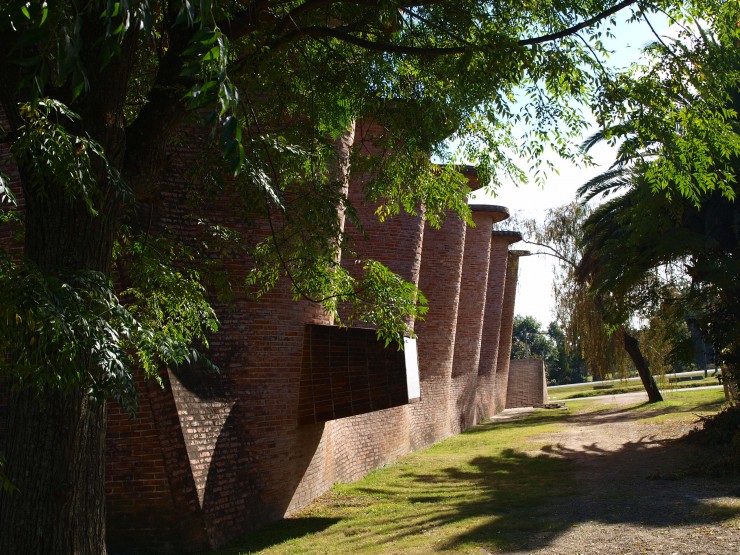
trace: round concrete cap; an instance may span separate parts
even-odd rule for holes
[[[525,250],[509,250],[510,255],[522,257],[523,256],[528,256],[532,254],[531,251]]]
[[[520,232],[512,230],[492,230],[492,237],[500,237],[509,239],[509,244],[517,242],[522,240],[524,238]]]
[[[472,212],[477,213],[488,213],[492,214],[492,223],[497,223],[507,219],[510,215],[509,209],[503,206],[490,204],[475,204],[469,203],[468,205]]]

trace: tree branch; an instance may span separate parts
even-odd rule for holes
[[[551,256],[565,263],[575,269],[576,264],[571,260],[558,253],[555,249],[549,245],[537,242],[526,240],[522,241],[527,244],[533,245],[547,249],[550,252],[537,252],[531,254],[538,255],[542,255]]]
[[[557,40],[576,33],[581,30],[590,26],[612,15],[633,4],[639,3],[639,0],[624,0],[611,8],[600,13],[578,24],[564,30],[534,38],[526,39],[522,39],[517,43],[521,46],[529,46]]]
[[[470,49],[473,45],[467,44],[463,46],[438,48],[432,47],[418,47],[401,45],[390,43],[373,41],[352,35],[340,29],[314,26],[310,26],[294,30],[284,35],[268,46],[275,48],[303,37],[331,37],[365,49],[378,52],[425,57],[434,57],[439,56],[461,54]]]
[[[278,32],[286,27],[288,21],[293,21],[296,29],[285,34],[274,41],[270,46],[275,49],[281,45],[303,37],[331,37],[368,50],[395,54],[425,57],[431,57],[461,54],[475,48],[491,48],[496,45],[477,45],[467,42],[459,46],[449,47],[421,47],[400,45],[387,42],[378,42],[358,37],[340,29],[316,26],[299,27],[292,18],[296,15],[310,9],[335,3],[374,4],[374,0],[310,0],[288,14],[277,28]],[[574,34],[612,15],[633,4],[637,4],[639,0],[624,0],[614,6],[580,23],[557,32],[531,38],[519,40],[516,44],[520,46],[531,46],[557,40]],[[425,5],[418,1],[415,5]]]

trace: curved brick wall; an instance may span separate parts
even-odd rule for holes
[[[496,393],[495,404],[495,412],[499,412],[506,408],[506,404],[513,328],[514,313],[518,273],[519,257],[529,255],[529,251],[511,250],[508,255],[501,322],[500,335],[495,378],[495,389]]]
[[[503,207],[472,206],[477,227],[468,229],[454,217],[447,218],[441,230],[424,230],[423,216],[402,215],[377,225],[373,205],[360,203],[363,175],[351,178],[350,191],[370,238],[357,241],[357,249],[422,287],[431,304],[426,320],[417,324],[422,399],[417,402],[323,422],[318,419],[318,404],[337,400],[321,398],[323,386],[306,373],[307,324],[329,324],[320,306],[304,301],[294,302],[286,281],[257,301],[237,287],[233,303],[215,303],[222,329],[211,338],[210,358],[222,369],[218,375],[193,366],[162,370],[163,388],[138,376],[139,412],[133,420],[116,405],[110,404],[107,462],[107,502],[111,553],[175,553],[204,551],[301,508],[337,482],[357,480],[375,468],[469,426],[488,410],[475,406],[489,395],[488,372],[480,365],[492,355],[488,351],[480,358],[484,314],[496,313],[494,277],[501,272],[497,241],[491,240],[491,224],[509,214]],[[154,213],[154,229],[165,227],[188,239],[197,229],[187,198],[188,171],[201,156],[195,132],[170,152],[171,165]],[[240,230],[251,243],[266,235],[269,228],[263,214],[247,214],[240,206],[238,195],[220,191],[196,204],[205,217]],[[251,262],[244,256],[220,260],[239,284]],[[358,148],[380,148],[372,141],[383,129],[360,123]],[[306,394],[311,393],[315,420],[304,420],[298,410],[305,406]],[[8,251],[12,241],[6,229],[0,229],[0,245]]]
[[[509,245],[522,239],[521,233],[509,231],[493,231],[491,238],[491,249],[485,310],[483,324],[480,359],[478,368],[477,409],[484,418],[489,417],[496,412],[496,403],[495,380],[497,359],[501,329],[501,322]]]
[[[402,212],[381,222],[375,214],[378,204],[365,199],[365,187],[370,179],[369,175],[357,175],[351,174],[348,198],[355,209],[365,235],[349,221],[345,222],[346,230],[351,239],[350,248],[359,252],[362,257],[378,260],[406,280],[418,285],[421,261],[424,227],[423,207],[418,207],[416,216]],[[363,155],[379,155],[383,153],[381,142],[385,131],[381,125],[373,121],[360,121],[356,124],[354,146]],[[352,269],[352,260],[343,260],[343,264],[347,264]]]
[[[309,442],[301,448],[313,452],[309,463],[296,488],[287,511],[288,514],[300,509],[337,482],[355,481],[379,466],[393,461],[412,450],[412,428],[410,424],[410,404],[326,422],[322,432],[301,425],[298,430],[300,434],[316,434],[320,439],[315,447]],[[403,213],[380,223],[375,213],[377,204],[365,200],[364,187],[369,179],[367,175],[350,175],[348,197],[355,209],[364,231],[364,235],[348,220],[345,225],[353,242],[352,249],[358,251],[363,257],[378,260],[406,280],[418,285],[421,265],[424,234],[423,209],[415,216]],[[377,154],[383,152],[378,140],[384,133],[383,127],[372,121],[358,121],[353,145],[364,154]],[[343,256],[342,263],[349,266],[354,260]]]
[[[463,259],[463,253],[467,224],[450,212],[440,229],[428,228],[425,233],[419,286],[428,301],[428,311],[423,321],[416,322],[417,343],[421,388],[421,403],[414,405],[412,409],[413,428],[416,432],[415,447],[430,444],[451,433],[447,411],[449,396]]]
[[[452,389],[448,412],[453,433],[467,429],[475,423],[477,418],[475,404],[484,310],[489,268],[492,224],[508,217],[508,210],[502,207],[490,205],[471,205],[473,219],[476,225],[467,229],[465,239],[462,274],[452,370]]]
[[[147,543],[147,549],[164,553],[170,547],[162,540],[167,537],[175,552],[207,549],[224,543],[228,539],[283,516],[310,461],[306,446],[315,449],[320,439],[315,430],[297,427],[305,323],[329,323],[320,306],[305,301],[293,302],[287,279],[258,301],[246,295],[240,285],[251,263],[246,257],[222,261],[235,282],[235,297],[229,305],[215,303],[221,324],[219,332],[212,337],[209,355],[222,372],[211,376],[195,367],[166,370],[164,392],[148,385],[139,391],[144,405],[155,402],[168,409],[152,411],[161,451],[150,450],[151,465],[141,464],[134,475],[121,475],[111,457],[108,462],[110,543],[113,551],[121,545],[130,546],[131,538],[147,536],[146,523],[133,523],[126,499],[138,496],[138,513],[169,513],[187,516],[168,529],[163,519],[156,531],[160,539]],[[174,166],[168,174],[157,216],[161,224],[185,237],[195,233],[195,222],[187,218],[188,206],[184,198],[187,181],[185,168],[176,164],[197,157],[197,144],[173,148]],[[237,229],[253,243],[269,234],[269,225],[262,214],[245,214],[236,196],[220,191],[203,208],[206,218],[217,212],[219,221]],[[155,458],[166,456],[165,472],[171,495],[158,501],[147,493],[156,465]],[[141,450],[138,434],[109,436],[109,450],[116,452]],[[125,426],[129,417],[113,409],[110,414],[111,427]],[[120,494],[111,486],[117,482],[127,485]],[[145,424],[143,418],[135,426],[140,429]]]

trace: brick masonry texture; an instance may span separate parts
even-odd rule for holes
[[[509,245],[521,240],[522,236],[518,232],[500,231],[493,231],[491,239],[491,248],[486,297],[486,303],[483,322],[480,359],[478,368],[477,409],[480,414],[487,415],[495,414],[497,410],[495,388],[495,382],[501,327],[507,262]]]
[[[486,205],[472,206],[475,228],[450,215],[439,230],[425,228],[422,206],[415,215],[401,213],[380,225],[374,215],[377,204],[364,201],[364,189],[371,183],[369,174],[350,177],[349,194],[366,233],[347,227],[358,253],[386,264],[405,279],[418,284],[430,302],[425,320],[412,323],[418,336],[421,398],[411,403],[399,396],[406,386],[399,370],[399,352],[379,349],[371,330],[351,330],[358,335],[345,344],[330,331],[330,340],[321,334],[331,323],[318,304],[294,300],[285,281],[258,301],[239,288],[229,302],[213,300],[222,326],[210,339],[209,357],[221,369],[217,375],[195,364],[162,369],[163,387],[136,374],[139,408],[133,417],[111,401],[108,414],[107,475],[108,536],[111,553],[177,553],[205,551],[297,511],[337,483],[357,480],[372,470],[483,421],[505,405],[515,285],[517,256],[507,254],[513,236],[492,235],[491,224],[508,216],[506,208]],[[196,216],[236,228],[251,245],[268,236],[271,228],[263,213],[256,213],[227,188],[193,202],[193,162],[201,159],[196,132],[170,149],[170,168],[153,212],[153,228],[188,239],[200,233]],[[358,122],[354,147],[380,153],[383,127],[375,122]],[[235,284],[241,282],[254,262],[245,253],[218,259]],[[7,227],[0,229],[0,244],[4,250],[19,249]],[[309,360],[322,349],[331,349],[325,361]],[[12,168],[3,170],[17,181]],[[354,263],[348,255],[342,264]],[[8,159],[0,150],[0,162]]]
[[[507,395],[506,408],[529,407],[544,404],[547,399],[547,389],[544,362],[542,359],[512,359],[510,362]]]
[[[419,286],[428,300],[428,311],[423,321],[416,323],[417,342],[421,383],[421,403],[414,407],[414,428],[418,433],[418,446],[427,445],[452,433],[448,417],[449,397],[462,273],[463,253],[467,225],[453,214],[448,214],[441,229],[428,229],[425,234]]]
[[[506,405],[510,359],[512,344],[513,324],[518,275],[519,257],[529,253],[526,251],[509,251],[506,269],[500,332],[496,366],[496,372],[494,380],[495,398],[495,413],[505,409]]]
[[[493,395],[493,389],[478,390],[478,372],[490,261],[492,233],[492,224],[508,217],[508,212],[505,208],[488,205],[471,205],[475,227],[468,228],[465,239],[461,285],[456,327],[452,372],[452,392],[447,409],[453,433],[461,432],[491,415],[480,413],[480,405],[491,405],[487,398]],[[480,404],[476,403],[476,397],[480,397]]]

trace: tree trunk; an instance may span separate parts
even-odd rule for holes
[[[104,468],[106,424],[105,403],[96,402],[89,397],[87,376],[96,375],[98,371],[86,352],[79,352],[79,382],[65,389],[52,385],[41,386],[30,381],[7,379],[3,385],[10,388],[5,439],[6,475],[15,488],[12,492],[0,492],[0,553],[7,555],[105,555],[105,493]],[[82,200],[69,197],[60,186],[49,182],[41,195],[29,186],[23,192],[26,201],[24,255],[43,274],[63,279],[80,271],[99,271],[109,276],[112,262],[112,247],[117,225],[117,202],[115,194],[103,180],[98,215],[92,215]],[[22,182],[25,171],[19,167]]]
[[[648,363],[642,355],[637,339],[628,334],[623,328],[621,331],[622,334],[624,347],[634,364],[637,370],[648,396],[649,402],[659,402],[664,400],[651,373]]]
[[[12,492],[0,491],[0,555],[105,555],[105,491],[104,471],[106,416],[105,403],[90,400],[86,376],[98,371],[84,353],[79,353],[80,383],[64,391],[47,386],[42,392],[32,384],[5,380],[2,386],[9,389],[4,451],[7,476],[16,489]],[[184,110],[182,96],[189,87],[180,76],[182,50],[187,47],[192,31],[184,27],[171,33],[169,50],[160,63],[154,89],[128,140],[124,108],[131,72],[136,63],[135,52],[142,36],[136,31],[126,32],[118,54],[104,68],[99,68],[99,52],[94,48],[82,49],[83,66],[96,69],[88,72],[89,90],[75,100],[66,97],[67,104],[82,117],[70,125],[73,132],[93,138],[103,147],[109,164],[128,178],[128,183],[137,193],[156,180],[163,166],[165,139]],[[24,219],[24,257],[45,275],[63,278],[81,271],[96,271],[110,277],[113,245],[122,214],[117,186],[108,182],[106,169],[100,161],[93,160],[100,187],[91,194],[98,214],[93,216],[83,201],[66,193],[59,183],[49,182],[40,187],[22,167],[18,167],[25,204]],[[16,108],[26,99],[19,95],[23,74],[14,63],[0,63],[0,100],[13,132],[23,124]],[[85,45],[96,45],[106,30],[96,11],[87,9],[82,29]],[[142,187],[136,187],[135,176],[149,176]],[[135,151],[125,160],[132,142]],[[179,88],[172,86],[179,77]],[[65,101],[63,89],[57,91]]]
[[[91,401],[84,390],[66,393],[56,390],[37,395],[30,387],[11,393],[7,416],[6,453],[8,478],[15,487],[14,491],[0,494],[0,553],[7,555],[98,555],[105,554],[105,498],[104,491],[105,405]]]

